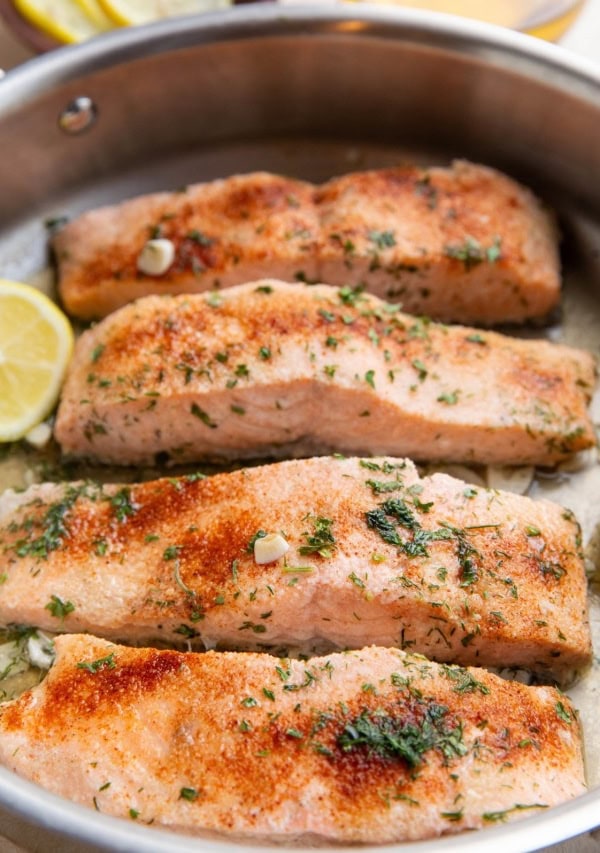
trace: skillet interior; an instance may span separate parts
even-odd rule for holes
[[[201,25],[178,19],[143,29],[112,34],[87,45],[44,57],[9,75],[0,86],[0,134],[6,156],[0,160],[0,272],[4,277],[30,280],[48,288],[45,220],[136,194],[259,168],[317,180],[350,170],[410,161],[444,163],[463,156],[504,169],[533,188],[559,210],[564,235],[566,291],[563,321],[548,331],[552,337],[600,352],[600,79],[582,62],[562,57],[560,50],[504,31],[444,16],[371,9],[328,10],[267,7],[244,8],[202,18]],[[46,826],[45,849],[62,850],[198,850],[197,843],[94,814],[54,797],[0,770],[0,802],[3,831],[21,843],[35,843],[32,822]],[[469,836],[403,846],[401,850],[479,849],[533,849],[597,824],[597,793],[527,821]],[[600,520],[598,467],[566,481],[540,480],[534,492],[567,503],[580,516],[586,540]],[[593,672],[572,692],[588,736],[588,771],[593,787],[600,782],[600,741],[591,737],[597,676]],[[99,117],[90,130],[72,137],[59,130],[57,118],[70,100],[83,94],[94,99]],[[229,842],[203,840],[202,849],[240,849]],[[22,476],[13,453],[10,476]],[[592,607],[593,622],[598,625],[600,610]]]

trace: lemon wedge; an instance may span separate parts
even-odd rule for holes
[[[117,24],[125,26],[145,24],[158,19],[173,16],[206,12],[227,7],[232,4],[232,0],[98,0],[106,14]]]
[[[57,400],[64,375],[73,347],[73,334],[69,321],[50,299],[31,286],[0,279],[0,441],[18,440],[51,412]]]
[[[99,34],[109,28],[112,24],[98,4],[83,0],[14,0],[14,4],[21,16],[27,20],[36,27],[58,41],[67,44],[80,42]],[[87,12],[95,6],[97,14],[95,17]],[[100,25],[99,21],[104,21],[104,25]]]

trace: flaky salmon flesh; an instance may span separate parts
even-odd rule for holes
[[[359,648],[366,645],[398,646],[442,661],[528,669],[567,682],[590,662],[591,648],[579,527],[570,513],[554,503],[473,487],[441,473],[421,479],[409,460],[316,458],[252,468],[206,478],[192,475],[129,486],[102,486],[86,483],[39,485],[21,493],[7,492],[0,500],[0,624],[27,624],[58,632],[85,631],[116,640],[150,644],[188,640],[197,647],[272,648]],[[277,533],[289,548],[259,564],[257,539]]]
[[[507,682],[483,670],[436,665],[417,655],[376,647],[301,661],[279,659],[268,655],[208,652],[199,654],[122,647],[89,636],[73,635],[56,638],[57,659],[44,682],[0,708],[0,760],[4,765],[49,790],[104,813],[193,833],[210,830],[248,839],[359,842],[377,843],[421,839],[526,817],[585,792],[579,723],[568,699],[555,689]]]
[[[559,303],[560,271],[555,222],[531,192],[497,171],[458,160],[449,168],[402,167],[345,175],[320,186],[262,172],[191,186],[182,191],[145,196],[83,214],[62,229],[52,241],[58,265],[60,294],[67,311],[78,317],[94,320],[143,295],[195,292],[237,284],[263,276],[352,286],[361,285],[380,296],[403,304],[405,310],[442,319],[486,325],[544,317]],[[170,240],[168,265],[150,274],[139,259],[149,239]]]
[[[54,433],[65,454],[116,464],[142,464],[171,459],[178,462],[311,455],[327,452],[405,455],[415,459],[487,463],[552,465],[595,443],[594,430],[586,409],[595,383],[594,358],[586,352],[540,340],[520,340],[467,327],[448,327],[405,315],[375,297],[346,288],[294,285],[265,280],[206,295],[147,297],[114,313],[79,338],[63,390]]]

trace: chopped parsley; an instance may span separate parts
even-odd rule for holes
[[[179,554],[180,550],[180,546],[176,545],[170,545],[164,550],[163,555],[163,560],[169,561],[177,558]]]
[[[198,799],[199,793],[195,788],[189,787],[182,787],[179,794],[179,798],[192,802]]]
[[[559,718],[560,719],[570,725],[572,724],[573,720],[572,716],[565,706],[562,701],[558,701],[555,706],[556,713]]]
[[[103,353],[107,345],[101,343],[95,346],[92,352],[90,358],[91,363],[96,363],[99,359]]]
[[[447,707],[432,702],[425,709],[422,719],[417,723],[409,723],[402,719],[379,710],[372,712],[366,710],[345,725],[343,730],[337,739],[337,743],[344,753],[361,748],[385,758],[400,758],[406,761],[410,767],[416,767],[422,763],[424,754],[433,749],[440,751],[446,760],[466,754],[467,749],[463,741],[462,725],[458,723],[452,727],[448,726],[445,719],[448,712]]]
[[[383,481],[369,479],[364,482],[372,489],[374,495],[396,491],[402,488],[403,484],[401,480]]]
[[[479,681],[472,675],[470,671],[462,667],[442,664],[441,668],[445,676],[456,683],[452,691],[461,694],[478,692],[484,695],[488,695],[491,691],[485,684]]]
[[[443,402],[449,405],[453,405],[457,404],[460,391],[456,390],[450,393],[446,392],[440,394],[437,398],[437,402]]]
[[[208,413],[199,407],[196,403],[192,403],[190,410],[191,414],[195,417],[202,421],[208,428],[215,429],[218,425],[212,421]]]
[[[414,359],[411,363],[413,368],[417,371],[419,381],[423,382],[426,378],[428,374],[428,370],[424,363],[419,359]]]
[[[215,241],[198,230],[194,229],[187,234],[186,237],[193,242],[200,246],[205,248],[209,247],[213,245]]]
[[[94,674],[104,669],[113,669],[116,667],[115,656],[114,652],[102,658],[92,661],[83,661],[76,664],[77,668],[82,669]]]
[[[402,542],[394,524],[387,518],[385,512],[380,508],[366,512],[366,518],[368,527],[375,530],[386,543],[394,545],[400,546]]]
[[[297,739],[301,739],[304,737],[303,733],[298,730],[298,729],[291,727],[286,730],[286,735],[289,737]]]
[[[123,522],[127,517],[135,514],[136,508],[131,500],[131,491],[128,487],[124,487],[109,499],[111,505],[114,511],[115,516],[119,522]]]
[[[75,607],[71,601],[63,601],[58,595],[51,595],[51,600],[45,605],[45,609],[49,611],[53,617],[60,619],[64,621],[65,617],[74,611]]]
[[[466,587],[471,585],[479,579],[478,567],[473,557],[481,557],[479,553],[467,540],[462,531],[454,531],[457,537],[457,555],[461,571],[461,576],[460,587]]]
[[[382,231],[373,230],[368,233],[368,240],[375,244],[378,249],[382,250],[386,248],[390,248],[396,246],[396,240],[393,232],[388,230]]]
[[[394,498],[390,498],[383,503],[381,508],[386,515],[394,517],[403,526],[411,530],[415,530],[421,526],[417,519],[406,503],[402,499]]]
[[[319,516],[309,517],[314,527],[313,533],[304,532],[303,534],[308,544],[302,545],[298,548],[298,553],[303,556],[310,555],[315,553],[324,558],[331,558],[337,547],[332,531],[333,520]]]
[[[31,538],[31,527],[27,528],[30,533],[30,538],[17,541],[15,548],[17,556],[21,557],[30,556],[47,560],[49,553],[61,547],[64,538],[68,537],[69,533],[65,518],[79,497],[85,491],[85,486],[78,487],[68,486],[62,499],[50,505],[41,521],[42,534],[35,538]]]
[[[501,237],[495,237],[491,246],[485,249],[479,241],[467,235],[462,244],[445,245],[444,249],[444,253],[447,257],[461,261],[463,264],[465,271],[469,271],[479,264],[485,261],[491,263],[495,263],[501,256]]]
[[[198,632],[194,629],[187,625],[182,622],[178,628],[174,629],[174,633],[182,636],[187,639],[191,639],[199,636]]]
[[[503,810],[483,813],[482,817],[484,821],[493,822],[497,822],[506,820],[507,815],[514,811],[535,809],[538,808],[543,809],[548,808],[548,805],[538,803],[536,804],[516,804],[510,808]]]
[[[364,297],[361,296],[365,287],[360,285],[354,288],[347,286],[341,287],[338,292],[338,296],[341,302],[346,305],[353,306]]]

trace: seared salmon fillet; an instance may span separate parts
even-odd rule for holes
[[[85,319],[99,318],[142,295],[196,292],[238,284],[264,275],[289,280],[321,281],[351,286],[360,285],[382,297],[401,302],[406,310],[446,320],[487,324],[545,317],[559,300],[560,272],[555,223],[531,192],[493,169],[458,160],[449,168],[400,167],[346,175],[319,186],[262,172],[187,187],[186,191],[145,196],[83,214],[61,230],[52,241],[59,270],[59,292],[68,312]],[[162,267],[149,271],[138,260],[149,239],[170,240],[170,255]]]
[[[66,454],[117,464],[152,463],[156,458],[180,461],[311,455],[329,451],[405,455],[411,458],[510,464],[553,464],[596,442],[586,407],[596,380],[592,355],[545,341],[520,340],[463,327],[448,327],[405,315],[375,297],[347,288],[295,285],[265,280],[228,289],[219,294],[145,298],[121,309],[81,335],[65,382],[54,433]]]
[[[0,624],[28,624],[52,631],[86,631],[112,639],[138,643],[190,640],[195,646],[244,648],[297,647],[306,652],[325,647],[398,646],[443,661],[529,669],[565,682],[590,662],[591,649],[586,604],[586,585],[577,522],[559,505],[502,492],[477,489],[442,473],[420,479],[410,460],[317,458],[252,468],[206,478],[195,475],[128,486],[101,486],[88,483],[34,485],[22,493],[7,492],[0,500]],[[280,534],[284,547],[264,563],[258,562],[266,534]]]
[[[376,647],[303,661],[279,659],[268,655],[207,652],[202,654],[127,648],[88,636],[73,635],[56,638],[57,659],[44,682],[0,708],[0,761],[8,768],[58,794],[111,815],[190,833],[211,830],[247,839],[378,843],[420,839],[521,818],[585,792],[580,729],[570,701],[555,689],[505,681],[485,671],[432,664],[420,656]]]

